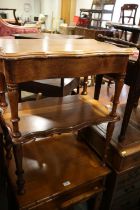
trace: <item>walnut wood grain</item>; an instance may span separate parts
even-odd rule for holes
[[[101,162],[97,157],[95,153],[85,144],[77,140],[75,135],[71,134],[65,134],[61,135],[55,135],[46,139],[28,143],[23,146],[24,155],[23,158],[23,164],[25,172],[26,183],[25,184],[26,193],[22,196],[16,195],[16,188],[15,179],[16,181],[14,161],[10,161],[9,169],[9,173],[13,191],[13,193],[16,197],[16,203],[19,209],[25,210],[26,209],[40,209],[44,210],[49,209],[64,209],[78,202],[84,201],[99,194],[97,193],[104,190],[104,181],[105,177],[109,174],[110,170],[106,167],[102,167]],[[69,184],[65,186],[64,183],[69,181]]]
[[[21,143],[28,141],[29,137],[43,137],[51,133],[57,133],[68,132],[74,130],[79,130],[84,127],[94,124],[99,124],[103,122],[109,122],[106,137],[106,144],[103,159],[103,163],[105,163],[109,143],[111,139],[114,126],[114,122],[117,118],[116,111],[125,73],[129,55],[134,51],[128,48],[121,48],[105,43],[99,42],[95,40],[85,39],[80,40],[70,39],[49,40],[45,39],[21,40],[4,40],[0,39],[0,57],[3,61],[4,67],[1,71],[4,74],[7,85],[11,113],[12,129],[12,141],[14,149],[14,153],[16,162],[16,166],[17,180],[19,193],[23,194],[24,192],[23,186],[24,184],[22,162],[22,158]],[[112,110],[110,113],[105,111],[100,104],[98,106],[96,100],[79,97],[71,97],[67,100],[60,98],[53,104],[48,109],[40,106],[35,110],[28,104],[28,109],[29,118],[19,111],[18,113],[18,94],[17,83],[40,79],[54,78],[85,77],[96,74],[106,74],[109,73],[113,73],[117,75],[116,86]],[[34,119],[32,114],[36,114],[37,110],[37,114]],[[23,116],[25,116],[19,122],[19,118]],[[27,125],[25,119],[29,120]],[[46,103],[49,107],[49,102]],[[37,118],[37,124],[35,125],[36,120]],[[47,125],[51,126],[48,129]],[[40,128],[43,124],[44,127]]]
[[[99,124],[105,122],[115,121],[118,120],[118,117],[109,115],[109,110],[99,103],[98,101],[94,100],[88,96],[82,96],[77,95],[73,96],[68,96],[60,98],[50,98],[39,100],[35,102],[32,101],[19,104],[19,110],[18,112],[20,120],[20,124],[19,125],[21,134],[21,138],[15,138],[15,142],[17,141],[24,143],[31,140],[34,140],[34,136],[35,137],[41,138],[52,134],[59,133],[69,132],[78,130],[91,125]],[[10,113],[7,109],[4,114],[4,117],[10,126],[10,117],[11,117]],[[11,133],[12,135],[12,130]],[[16,132],[15,135],[16,137]]]

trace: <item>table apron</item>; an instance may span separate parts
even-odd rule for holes
[[[97,55],[99,56],[77,57],[61,57],[39,58],[32,58],[13,60],[5,60],[4,63],[4,73],[6,80],[7,83],[17,83],[29,81],[34,80],[38,80],[50,78],[54,78],[79,77],[84,76],[84,77],[89,75],[100,74],[115,73],[124,74],[128,60],[128,55],[109,55],[105,56]]]

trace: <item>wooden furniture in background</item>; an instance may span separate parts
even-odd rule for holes
[[[115,4],[115,0],[93,0],[91,7],[91,9],[80,9],[80,18],[85,17],[89,20],[89,25],[88,23],[87,27],[92,27],[92,26],[96,28],[101,28],[104,21],[105,22],[109,20],[112,20],[113,13]],[[104,16],[105,16],[107,15],[110,17],[108,18],[104,18]],[[108,8],[108,6],[110,7],[112,8]]]
[[[13,11],[14,21],[14,23],[12,20],[12,23],[10,19],[9,19],[4,20],[10,23],[17,24],[15,25],[20,25],[20,24],[17,17],[16,16],[16,9],[4,8],[0,8],[0,11]]]
[[[12,35],[18,33],[18,34],[22,33],[26,34],[24,33],[37,33],[39,32],[38,28],[34,27],[29,27],[21,26],[13,25],[8,23],[3,19],[0,17],[0,37],[11,36],[12,39]]]
[[[111,166],[112,172],[107,179],[106,186],[105,184],[106,190],[103,195],[103,199],[101,203],[101,209],[108,210],[108,209],[113,210],[123,209],[128,210],[134,209],[139,210],[140,204],[139,205],[140,196],[138,193],[140,189],[140,145],[140,128],[139,124],[140,120],[140,105],[132,113],[126,134],[127,144],[123,145],[123,146],[118,143],[118,134],[120,133],[122,121],[121,120],[115,124],[115,128],[114,130],[112,139],[110,143],[110,148],[108,151],[108,162]],[[84,129],[82,133],[83,137],[83,141],[86,141],[100,156],[104,148],[105,140],[106,124],[102,124],[98,126],[93,126],[89,128]],[[114,83],[107,92],[107,84],[103,84],[100,95],[100,101],[107,106],[111,106],[109,100],[112,95],[114,91]],[[126,99],[127,93],[130,88],[124,85],[122,93],[120,97],[120,103],[118,109],[122,120],[126,104]],[[92,97],[93,91],[89,91]]]
[[[136,15],[138,7],[138,4],[124,4],[121,8],[121,12],[119,22],[121,22],[123,24],[129,24],[127,23],[134,25],[136,25]]]
[[[121,8],[121,12],[119,22],[121,22],[123,24],[129,24],[136,25],[136,17],[138,6],[138,4],[124,4]],[[127,41],[128,41],[131,39],[131,35],[129,39],[128,40],[128,36],[127,38],[128,34],[126,30],[122,30],[120,36],[120,38],[123,38],[124,35],[124,39]]]
[[[135,57],[130,58],[127,69],[125,80],[125,84],[129,85],[130,87],[126,106],[123,118],[122,125],[120,133],[118,137],[119,142],[124,145],[127,144],[127,139],[125,139],[125,136],[129,121],[131,114],[135,104],[138,100],[140,95],[140,52],[140,46],[133,43],[124,41],[119,39],[110,38],[108,37],[100,36],[101,41],[102,40],[105,40],[109,42],[112,42],[117,44],[121,44],[125,47],[137,47],[138,49],[137,56]],[[101,86],[102,80],[103,75],[101,75],[96,77],[95,95],[94,97],[95,99],[99,99],[100,90]],[[115,76],[114,75],[110,75],[110,78],[111,76],[113,80],[115,80]]]
[[[118,119],[116,111],[123,82],[129,55],[133,52],[129,49],[119,48],[115,46],[97,41],[93,39],[74,39],[53,39],[32,39],[28,40],[18,39],[12,39],[10,40],[4,39],[0,41],[1,47],[0,56],[0,60],[2,63],[1,74],[4,74],[7,86],[10,110],[6,109],[3,115],[4,119],[10,125],[12,129],[9,128],[11,135],[11,146],[13,149],[15,159],[18,189],[18,193],[24,193],[24,184],[22,160],[23,156],[22,151],[22,145],[37,138],[44,138],[49,135],[75,131],[78,131],[85,127],[92,125],[96,125],[104,122],[108,123],[106,134],[106,141],[103,153],[102,154],[103,164],[106,163],[108,147],[114,128],[115,123]],[[50,78],[81,77],[81,76],[86,77],[89,75],[98,74],[104,74],[107,73],[112,73],[116,74],[116,83],[112,111],[108,110],[97,101],[87,96],[70,96],[59,98],[39,100],[35,102],[22,103],[18,107],[18,83],[39,79]]]
[[[140,34],[140,26],[134,25],[123,24],[117,23],[111,23],[112,26],[116,29],[128,32],[132,32],[132,33],[131,37],[129,41],[134,43],[138,43],[139,38]]]

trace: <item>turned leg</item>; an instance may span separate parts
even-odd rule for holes
[[[124,83],[124,79],[125,75],[123,74],[121,75],[119,75],[115,77],[115,91],[113,101],[113,105],[112,110],[110,114],[110,115],[115,117],[116,115],[117,117],[116,109],[117,111],[117,107],[119,103],[119,99],[122,89]]]
[[[11,111],[11,119],[13,128],[13,132],[12,133],[13,137],[17,138],[21,136],[20,131],[19,133],[19,128],[18,121],[19,123],[18,110],[18,103],[19,95],[18,88],[17,84],[9,84],[7,85],[8,95],[9,100]]]
[[[103,156],[103,166],[105,166],[107,161],[107,156],[109,148],[110,140],[111,142],[113,132],[114,130],[115,122],[109,122],[107,126],[106,136],[106,140],[105,145]]]
[[[116,77],[115,84],[115,92],[113,100],[113,105],[112,110],[110,114],[111,117],[112,115],[115,119],[115,116],[117,121],[117,113],[116,113],[118,102],[119,104],[119,99],[120,95],[123,85],[124,79],[124,75],[119,75]],[[104,166],[107,160],[107,152],[108,154],[107,150],[108,152],[110,142],[112,138],[113,130],[114,130],[115,122],[109,122],[107,128],[106,135],[106,139],[104,152],[103,159],[103,164]]]
[[[94,99],[98,100],[99,98],[101,87],[103,75],[96,75],[95,82],[95,88],[94,95]]]
[[[12,135],[13,150],[16,166],[17,183],[18,191],[19,194],[23,194],[24,192],[24,181],[25,183],[23,176],[24,170],[23,172],[22,165],[22,160],[23,156],[22,151],[22,147],[21,143],[19,139],[21,135],[19,131],[19,127],[18,122],[19,122],[18,111],[18,98],[19,100],[18,93],[18,86],[15,84],[8,84],[8,94],[11,111],[11,118],[13,129],[12,133],[13,137]]]
[[[4,75],[1,73],[0,74],[0,106],[2,107],[6,107],[7,105],[5,97],[6,88],[6,84]]]
[[[83,90],[81,94],[83,95],[87,95],[88,94],[87,90],[88,78],[89,77],[84,77],[83,88]]]
[[[16,143],[16,141],[13,145],[13,150],[16,166],[16,170],[17,180],[18,194],[24,194],[25,190],[24,192],[24,186],[25,182],[24,178],[23,174],[24,176],[24,172],[22,166],[23,154],[22,149],[22,145],[20,143]]]

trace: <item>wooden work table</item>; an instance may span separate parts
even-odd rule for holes
[[[105,122],[109,122],[108,125],[105,149],[103,155],[103,165],[107,157],[106,153],[110,142],[115,123],[118,119],[116,112],[118,102],[129,56],[134,50],[127,48],[121,48],[108,44],[89,39],[14,39],[8,40],[4,39],[0,39],[1,82],[3,74],[6,81],[8,92],[8,96],[10,104],[10,111],[7,109],[4,110],[3,118],[12,126],[11,134],[14,147],[16,163],[18,189],[20,193],[24,193],[24,189],[23,168],[25,171],[25,178],[26,182],[25,186],[28,191],[22,198],[18,197],[18,203],[21,209],[37,209],[40,204],[42,209],[51,209],[47,206],[54,198],[55,202],[52,203],[54,209],[60,208],[64,209],[74,203],[81,201],[86,197],[87,199],[91,196],[97,193],[96,190],[103,191],[103,184],[105,176],[109,173],[107,169],[96,162],[96,157],[92,157],[90,153],[84,152],[84,157],[81,151],[88,151],[79,145],[80,149],[80,154],[74,149],[74,156],[70,159],[71,155],[67,157],[68,151],[72,151],[74,146],[73,143],[73,137],[64,136],[64,141],[68,141],[69,145],[64,146],[63,135],[57,135],[55,142],[55,135],[53,136],[50,145],[51,149],[54,145],[54,150],[58,155],[61,159],[63,171],[66,167],[66,161],[73,163],[80,157],[76,168],[81,178],[77,180],[77,176],[72,164],[70,167],[71,173],[68,171],[65,176],[64,173],[59,173],[61,168],[58,168],[53,175],[54,168],[50,174],[50,189],[46,187],[49,179],[46,180],[46,169],[39,170],[38,165],[34,161],[29,165],[28,157],[30,160],[33,151],[35,156],[41,160],[45,168],[46,155],[48,134],[57,134],[69,132],[69,133],[77,131],[94,124],[95,125]],[[112,111],[108,110],[95,100],[87,97],[78,95],[55,99],[53,104],[51,99],[46,99],[38,101],[35,106],[31,103],[20,104],[18,109],[18,83],[34,80],[47,78],[84,77],[95,74],[106,74],[109,73],[116,73],[117,79]],[[64,188],[57,182],[56,178],[63,182],[68,178],[71,179],[73,184],[65,188],[65,196],[63,196],[64,202],[61,202]],[[32,146],[28,148],[31,138],[36,144],[40,144],[36,148]],[[13,164],[10,173],[15,192],[15,179],[12,174]],[[52,142],[61,145],[59,150]],[[39,141],[34,141],[37,138],[44,138],[44,140]],[[21,143],[25,149],[22,156]],[[66,156],[60,157],[61,150]],[[59,196],[59,205],[55,203]],[[58,164],[49,165],[56,168]],[[0,94],[4,97],[3,90]],[[22,170],[22,158],[24,162]],[[34,189],[34,181],[37,185]],[[82,172],[85,168],[86,174]],[[53,155],[50,155],[49,162]],[[92,192],[89,184],[93,188]],[[70,174],[74,175],[73,179]],[[95,173],[93,177],[93,169]],[[57,186],[53,186],[55,182]],[[40,186],[39,182],[43,183]],[[34,195],[33,198],[30,194]],[[74,194],[74,197],[70,197]]]
[[[45,78],[72,77],[87,77],[88,75],[99,74],[115,73],[120,75],[120,79],[121,85],[123,81],[122,79],[124,76],[129,56],[132,52],[132,49],[127,48],[121,48],[105,43],[99,42],[95,40],[85,39],[40,39],[24,40],[20,39],[18,40],[14,40],[0,39],[0,43],[1,49],[0,54],[1,64],[3,68],[1,68],[1,80],[4,72],[5,79],[8,87],[9,97],[11,107],[12,119],[18,119],[13,121],[13,126],[14,136],[18,138],[19,134],[17,125],[19,121],[17,112],[18,108],[17,94],[17,83],[24,82],[34,80],[40,80]],[[3,99],[3,90],[1,90],[1,94]],[[1,82],[1,89],[3,83]],[[118,89],[119,92],[122,89]],[[115,106],[114,111],[116,108],[116,104]]]
[[[125,73],[129,55],[132,53],[132,49],[126,48],[121,48],[105,43],[99,42],[95,40],[85,39],[40,39],[24,40],[20,39],[18,40],[14,40],[0,39],[0,43],[1,49],[0,54],[1,64],[4,65],[1,69],[1,80],[4,72],[5,79],[8,87],[9,97],[13,122],[13,128],[14,136],[17,137],[20,135],[17,125],[19,120],[17,110],[18,110],[17,91],[17,83],[24,82],[34,80],[40,80],[45,78],[72,77],[87,77],[88,75],[99,74],[115,73],[120,75],[120,81],[122,85],[123,79]],[[116,102],[114,102],[114,112],[116,109]],[[118,88],[117,90],[118,92],[122,89]],[[3,99],[3,89],[1,93]],[[1,90],[3,83],[1,81]]]

